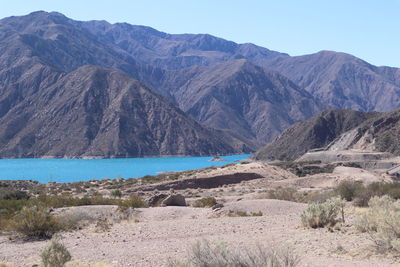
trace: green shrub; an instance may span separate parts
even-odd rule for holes
[[[250,212],[250,213],[242,211],[235,211],[229,210],[228,214],[226,215],[229,217],[244,217],[259,216],[263,216],[263,213],[261,211],[257,212]]]
[[[111,195],[112,197],[121,198],[122,196],[122,192],[118,189],[113,189],[115,190],[111,190]]]
[[[282,249],[271,248],[267,249],[259,245],[254,248],[231,249],[223,242],[219,242],[211,243],[207,240],[203,240],[195,243],[188,252],[186,258],[181,260],[171,260],[168,264],[169,267],[294,267],[299,265],[300,259],[296,253],[289,247]]]
[[[38,206],[33,206],[31,207],[25,207],[14,216],[9,225],[10,229],[20,234],[27,239],[45,239],[50,238],[58,231],[62,230],[62,226],[60,222],[52,215],[49,212],[46,208]]]
[[[334,191],[337,194],[348,201],[353,201],[355,206],[368,206],[368,202],[372,197],[377,196],[382,196],[387,195],[395,199],[400,199],[400,183],[398,182],[391,183],[385,182],[376,182],[365,186],[358,182],[345,181],[339,184]]]
[[[348,181],[342,181],[336,188],[335,190],[336,192],[341,198],[346,200],[347,201],[352,201],[357,195],[363,191],[364,187],[360,182]]]
[[[140,197],[136,195],[132,195],[129,199],[121,201],[118,205],[120,211],[123,211],[129,208],[139,208],[144,207],[146,206],[146,202]]]
[[[289,188],[277,187],[279,188],[272,189],[267,192],[267,198],[274,199],[290,201],[296,202],[299,200],[298,197],[298,193],[296,189],[288,187]]]
[[[25,199],[29,199],[29,195],[25,191],[21,191],[12,189],[0,189],[0,200],[9,200],[13,199],[18,200]]]
[[[53,238],[50,242],[50,243],[42,252],[40,256],[41,256],[42,264],[44,267],[61,267],[65,265],[65,263],[71,260],[71,256],[69,252],[66,248],[58,238]]]
[[[369,200],[369,209],[365,214],[361,215],[357,223],[357,228],[363,232],[367,232],[373,241],[378,252],[384,253],[387,252],[393,252],[400,255],[400,200],[395,200],[387,195],[382,197],[374,197]]]
[[[344,214],[343,210],[345,202],[339,197],[333,197],[322,203],[315,203],[309,204],[307,208],[303,212],[301,215],[301,219],[304,226],[314,228],[318,228],[328,226],[333,226],[339,221],[338,217],[341,213],[342,217],[342,220],[344,220]]]
[[[199,199],[194,202],[193,205],[195,207],[212,207],[218,203],[214,197],[205,197],[200,199]]]

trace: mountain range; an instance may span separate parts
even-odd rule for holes
[[[399,107],[400,83],[400,69],[374,66],[349,54],[325,51],[310,55],[294,57],[251,44],[239,44],[206,34],[167,34],[148,27],[121,23],[111,24],[105,21],[75,21],[59,13],[38,11],[25,16],[0,19],[0,124],[0,157],[124,157],[170,155],[208,155],[252,152],[271,141],[290,125],[300,122],[327,108],[346,108],[364,111],[387,111]]]

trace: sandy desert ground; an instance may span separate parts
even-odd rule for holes
[[[368,182],[388,179],[385,174],[346,167],[338,167],[331,173],[314,175],[300,178],[282,169],[262,163],[255,162],[247,164],[215,169],[196,174],[200,177],[242,172],[257,172],[265,177],[212,189],[202,189],[182,190],[178,192],[184,194],[189,192],[193,197],[187,196],[187,203],[192,203],[196,198],[204,196],[215,196],[224,206],[220,209],[185,207],[156,207],[135,209],[128,220],[117,220],[117,206],[87,206],[62,209],[62,212],[71,212],[95,218],[108,217],[115,222],[109,231],[99,232],[95,230],[94,223],[78,231],[61,233],[62,240],[73,256],[73,260],[86,263],[103,262],[115,266],[166,266],[169,258],[183,258],[192,244],[198,240],[223,241],[233,247],[252,247],[258,244],[268,247],[285,247],[290,246],[301,259],[300,266],[400,266],[400,260],[390,256],[378,255],[371,250],[371,242],[368,235],[360,233],[353,227],[353,222],[360,208],[346,207],[346,222],[335,229],[308,229],[301,226],[300,215],[308,204],[272,199],[263,199],[265,189],[280,186],[292,187],[307,190],[323,189],[336,185],[343,179],[362,179]],[[39,254],[49,241],[26,242],[11,239],[7,236],[0,236],[0,262],[7,262],[17,266],[32,266],[40,262]],[[228,211],[262,212],[262,216],[235,217],[227,216]]]

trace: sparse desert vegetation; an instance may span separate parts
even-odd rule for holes
[[[211,242],[207,240],[202,240],[194,243],[188,251],[185,259],[171,259],[168,265],[170,267],[204,267],[208,266],[217,267],[295,267],[299,265],[300,261],[300,257],[289,247],[275,248],[272,246],[265,247],[257,244],[255,247],[237,248],[233,248],[224,242],[222,241]]]
[[[48,246],[42,251],[40,255],[43,267],[61,267],[65,265],[72,258],[70,253],[58,237],[53,237]]]
[[[341,220],[344,222],[344,207],[345,203],[341,198],[337,197],[326,200],[321,203],[312,203],[308,205],[308,206],[301,215],[301,219],[304,226],[312,228],[318,228],[328,226],[334,226],[337,222]]]
[[[389,195],[391,204],[396,202],[397,183],[370,179],[368,184],[352,179],[349,173],[364,174],[362,169],[339,166],[331,173],[319,173],[301,177],[275,166],[259,163],[249,163],[217,168],[205,169],[191,172],[171,181],[178,182],[199,177],[217,176],[240,172],[259,174],[264,177],[208,188],[161,189],[170,181],[147,181],[144,185],[139,182],[132,183],[125,179],[84,182],[79,184],[86,192],[77,189],[75,184],[64,184],[62,191],[56,190],[57,184],[51,184],[44,190],[42,185],[28,189],[15,188],[3,190],[0,200],[2,231],[7,237],[18,232],[12,226],[18,213],[24,213],[27,208],[40,209],[43,215],[36,218],[40,229],[49,229],[42,233],[22,239],[27,240],[49,238],[54,235],[61,236],[65,246],[74,258],[64,266],[94,266],[92,262],[103,262],[112,266],[150,266],[160,262],[162,267],[168,265],[167,258],[173,258],[175,264],[182,266],[203,266],[195,262],[192,244],[203,237],[211,241],[197,246],[197,251],[207,251],[218,259],[223,251],[229,254],[230,259],[222,264],[245,264],[251,259],[282,259],[271,244],[275,241],[283,243],[289,239],[301,261],[296,266],[322,265],[327,261],[343,266],[349,265],[352,261],[347,259],[348,255],[362,255],[369,252],[373,256],[383,253],[388,258],[387,265],[396,260],[389,255],[397,255],[395,232],[387,227],[377,227],[374,198]],[[40,253],[31,249],[34,245],[44,250],[49,241],[27,241],[23,246],[27,248],[22,253],[30,264],[41,262]],[[5,240],[7,255],[13,255],[16,244]],[[214,240],[226,240],[225,249],[220,251]],[[376,259],[367,259],[362,256],[356,256],[357,260],[368,265]],[[358,220],[363,220],[374,226],[362,229],[359,225]],[[388,208],[392,217],[397,218],[393,208]],[[362,197],[368,204],[360,205],[358,201]],[[3,257],[0,261],[9,262],[11,258]],[[334,253],[338,258],[332,258],[329,253]],[[178,206],[165,206],[167,202]],[[42,216],[51,220],[39,220]],[[44,221],[57,223],[46,225]],[[241,241],[240,246],[236,247],[237,240]],[[149,251],[161,252],[155,255]],[[315,256],[309,258],[308,252]],[[107,244],[113,244],[111,250]],[[261,251],[257,244],[263,246]]]
[[[372,240],[375,249],[380,253],[386,253],[391,252],[400,255],[400,200],[395,200],[387,195],[380,197],[375,196],[369,200],[368,205],[369,207],[365,213],[361,215],[357,222],[358,229],[363,232],[368,233]]]

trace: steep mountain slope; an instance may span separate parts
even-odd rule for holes
[[[379,116],[374,117],[368,120],[351,130],[343,134],[329,146],[328,150],[362,149],[383,152],[389,152],[400,156],[400,108],[391,112],[384,113]]]
[[[98,157],[130,157],[164,155],[205,155],[238,152],[224,140],[221,134],[204,128],[160,96],[152,92],[126,74],[116,71],[93,66],[84,66],[68,74],[62,74],[56,83],[37,92],[25,98],[9,110],[0,119],[0,156],[5,157],[79,157],[83,156]]]
[[[232,150],[246,152],[270,141],[283,130],[292,124],[306,119],[327,106],[365,110],[388,110],[399,106],[400,70],[395,68],[373,66],[350,55],[332,52],[325,52],[299,57],[293,57],[250,44],[238,44],[205,34],[169,34],[160,32],[148,27],[131,25],[124,23],[110,24],[103,21],[80,22],[68,18],[59,13],[35,12],[26,16],[7,18],[0,20],[0,120],[14,125],[15,131],[10,125],[3,142],[9,146],[10,139],[23,125],[18,116],[10,116],[10,112],[23,106],[34,106],[42,101],[39,97],[57,87],[67,86],[65,78],[87,64],[122,71],[148,88],[162,95],[201,124],[220,129],[216,132],[203,129],[212,135],[211,140],[218,135]],[[36,153],[24,151],[26,146],[15,143],[22,138],[13,140],[7,151],[18,151],[19,155]],[[121,150],[121,155],[154,153],[140,148],[136,152]],[[194,143],[195,149],[178,150],[198,154],[205,154]],[[157,121],[169,131],[174,131],[165,125],[166,120]],[[106,109],[106,102],[100,102],[99,108]],[[127,142],[133,137],[126,135]],[[168,139],[172,146],[175,140]],[[50,153],[61,155],[60,151]],[[222,154],[227,149],[221,148]],[[110,152],[110,156],[118,154]],[[31,108],[31,113],[37,112]],[[186,118],[184,122],[192,121]],[[36,146],[37,151],[43,151]]]
[[[351,109],[363,111],[390,111],[400,106],[400,72],[398,68],[381,67],[377,67],[370,64],[349,54],[340,53],[328,51],[322,51],[316,54],[294,57],[279,57],[265,64],[282,73],[316,97],[320,103],[333,108]]]
[[[268,70],[241,59],[218,64],[211,67],[185,70],[185,77],[190,77],[186,82],[173,80],[172,82],[168,80],[164,86],[174,98],[181,109],[201,123],[214,128],[227,130],[233,134],[262,144],[269,141],[287,127],[292,124],[308,118],[319,110],[319,106],[313,100],[312,96],[298,87],[285,77],[274,71]]]
[[[380,113],[374,112],[363,112],[348,110],[328,110],[322,112],[303,122],[294,125],[285,130],[282,134],[273,141],[255,153],[254,158],[260,160],[294,160],[311,149],[322,148],[328,145],[342,134],[360,125],[369,119],[377,117],[381,114]]]
[[[111,24],[105,21],[90,21],[86,22],[75,22],[79,26],[88,30],[92,33],[116,45],[133,56],[137,60],[156,66],[167,69],[179,69],[198,65],[207,66],[234,59],[244,58],[256,62],[262,61],[280,56],[288,56],[285,54],[273,51],[251,44],[239,44],[229,41],[207,34],[169,34],[161,32],[149,27],[133,25],[122,23]]]
[[[54,12],[49,13],[41,11],[37,11],[25,16],[11,17],[0,20],[0,74],[6,72],[8,85],[18,79],[21,74],[31,69],[32,65],[27,63],[27,61],[37,63],[48,66],[60,72],[70,72],[84,65],[92,65],[115,69],[128,73],[129,75],[156,90],[152,85],[158,83],[162,76],[164,71],[145,64],[140,63],[125,51],[114,44],[91,33],[83,27],[79,27],[75,21],[66,17],[60,13]],[[16,76],[15,78],[8,76]]]
[[[251,44],[238,44],[205,34],[166,34],[148,27],[130,25],[125,23],[110,24],[104,21],[79,22],[82,27],[116,45],[140,61],[152,64],[167,69],[179,69],[194,66],[209,66],[237,59],[246,59],[257,65],[272,68],[291,79],[300,87],[305,89],[317,98],[322,106],[343,109],[353,109],[363,111],[387,111],[400,107],[400,72],[399,68],[377,67],[351,55],[330,51],[323,51],[309,55],[293,57]]]

